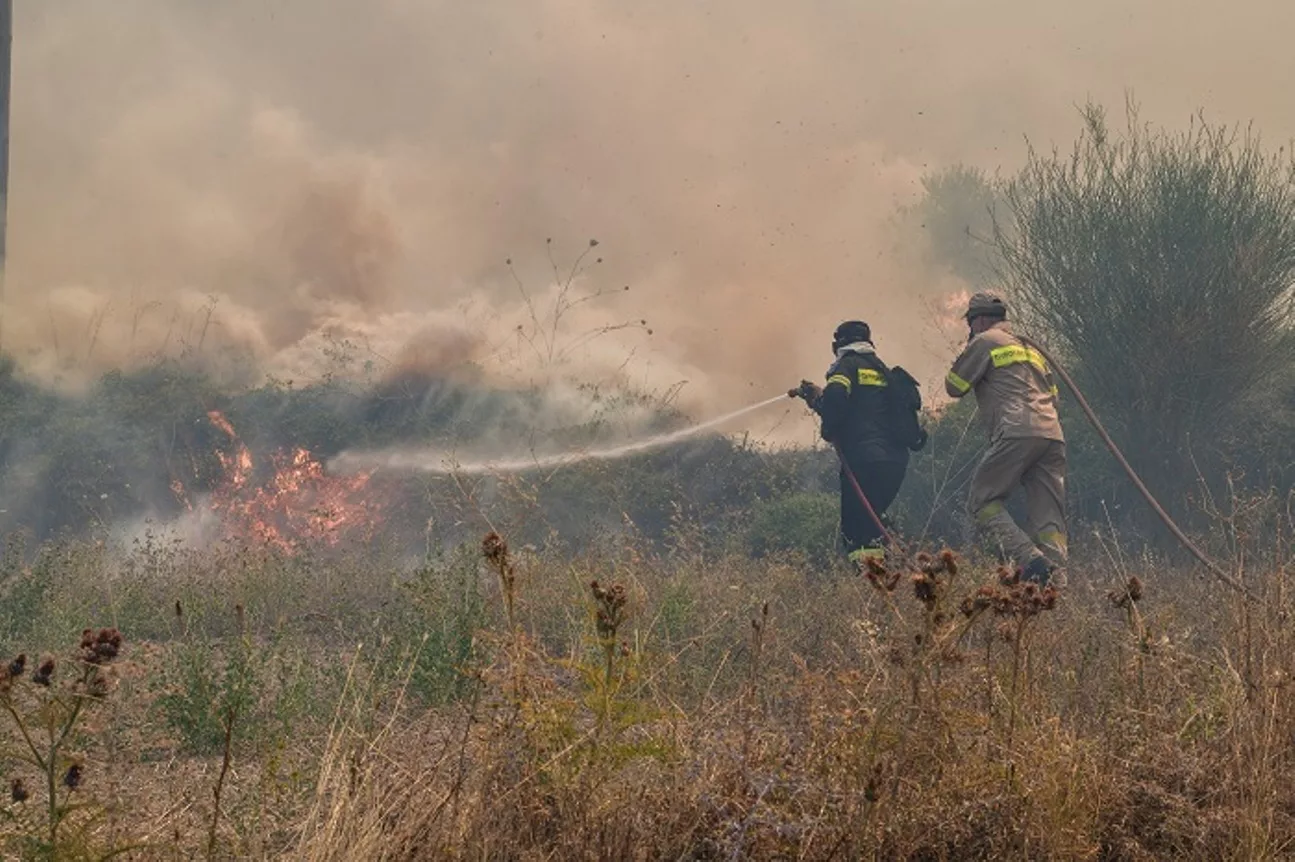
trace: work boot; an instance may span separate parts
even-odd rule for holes
[[[848,559],[859,573],[867,573],[869,559],[885,566],[886,562],[886,551],[879,547],[865,547],[854,550],[848,554]]]
[[[1036,556],[1023,569],[1021,575],[1021,581],[1035,583],[1041,587],[1049,585],[1052,579],[1052,575],[1056,568],[1046,557]]]

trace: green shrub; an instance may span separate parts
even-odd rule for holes
[[[836,545],[839,518],[838,501],[836,495],[825,493],[796,493],[780,498],[761,502],[752,508],[748,533],[748,545],[753,555],[760,556],[781,552],[799,552],[816,565],[827,565]]]
[[[402,588],[404,604],[398,629],[402,636],[394,646],[411,665],[408,690],[415,699],[430,706],[455,701],[469,690],[472,680],[465,672],[477,657],[477,633],[485,621],[485,605],[478,577],[476,548],[462,546],[444,557],[427,561]]]

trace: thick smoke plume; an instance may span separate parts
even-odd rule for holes
[[[1043,145],[1073,137],[1076,104],[1090,96],[1115,105],[1134,88],[1149,120],[1179,122],[1200,106],[1218,120],[1255,120],[1271,136],[1295,132],[1286,89],[1295,58],[1282,41],[1295,23],[1292,4],[1199,2],[1090,3],[728,0],[631,3],[612,0],[171,0],[17,2],[9,246],[3,342],[30,372],[72,384],[158,354],[197,356],[232,379],[316,378],[339,349],[380,370],[470,368],[520,384],[551,373],[544,353],[518,335],[557,303],[559,275],[597,238],[575,292],[609,291],[563,316],[564,372],[659,392],[685,380],[678,403],[705,417],[755,401],[823,370],[831,326],[846,316],[869,319],[885,356],[933,380],[947,359],[948,341],[931,323],[934,307],[962,286],[898,253],[887,219],[916,194],[924,171],[957,161],[1011,171],[1028,135]]]

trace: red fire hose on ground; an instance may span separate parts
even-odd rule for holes
[[[843,472],[860,500],[869,516],[876,526],[887,543],[898,551],[902,552],[903,548],[886,528],[874,509],[849,465],[839,445],[833,444]]]
[[[834,443],[833,446],[843,473],[872,521],[878,529],[880,534],[889,545],[898,552],[906,556],[905,549],[887,529],[871,504],[849,464],[839,444]],[[818,387],[808,381],[802,381],[800,387],[787,391],[790,398],[802,398],[813,410],[819,394]]]

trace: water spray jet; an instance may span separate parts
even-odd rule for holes
[[[450,475],[476,475],[558,469],[584,462],[614,460],[661,448],[690,438],[785,399],[786,395],[780,394],[721,416],[674,431],[664,433],[642,440],[610,447],[539,456],[498,460],[476,460],[464,463],[456,460],[453,455],[438,449],[392,449],[369,452],[343,452],[331,459],[328,465],[330,470],[342,473],[369,470]]]

